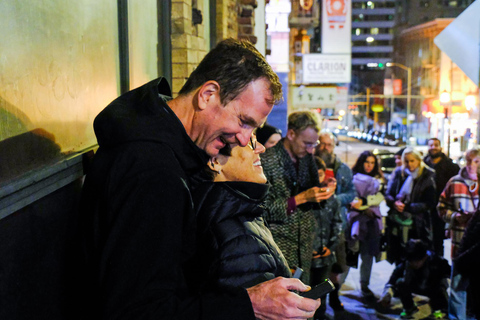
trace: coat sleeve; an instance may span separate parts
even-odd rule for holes
[[[333,212],[333,217],[331,223],[331,232],[330,234],[331,236],[328,242],[327,247],[333,252],[337,247],[339,239],[339,236],[342,231],[343,227],[343,222],[341,217],[340,208],[338,207],[338,203],[334,200],[332,207]]]
[[[351,203],[354,199],[356,195],[356,191],[353,182],[353,175],[351,170],[343,164],[343,167],[341,171],[337,172],[337,176],[340,172],[341,180],[337,178],[337,184],[339,180],[340,180],[343,185],[341,187],[342,192],[336,195],[337,200],[339,203],[340,207],[344,207]]]
[[[422,190],[422,194],[419,197],[420,201],[416,202],[412,202],[406,205],[405,210],[414,214],[419,214],[427,212],[431,212],[436,208],[437,204],[436,197],[432,196],[436,194],[435,182],[433,176],[427,177],[427,181],[425,181],[426,187]]]
[[[147,148],[142,148],[116,157],[105,185],[104,198],[105,207],[98,211],[94,219],[93,246],[95,250],[91,257],[93,262],[92,275],[96,279],[97,313],[98,319],[233,319],[254,319],[253,310],[247,292],[243,289],[235,288],[228,292],[208,292],[200,293],[190,292],[184,271],[186,250],[193,250],[195,244],[189,236],[194,228],[192,199],[185,179],[177,173],[182,170],[177,166],[173,155]]]
[[[397,190],[399,190],[399,187],[401,175],[401,171],[400,169],[396,169],[393,173],[392,172],[393,176],[388,182],[387,187],[385,194],[385,199],[388,207],[392,208],[394,206],[396,194]]]
[[[454,218],[456,211],[453,201],[453,197],[455,186],[450,180],[441,194],[439,200],[437,207],[438,213],[441,218],[447,223],[452,223],[452,218]]]
[[[267,179],[271,186],[271,187],[265,200],[266,210],[265,219],[266,217],[267,222],[272,223],[284,222],[288,219],[287,212],[288,200],[295,195],[291,193],[287,184],[287,181],[281,165],[281,159],[276,154],[272,154],[267,157],[262,157],[262,165],[264,168],[264,172]]]

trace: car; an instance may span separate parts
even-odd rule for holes
[[[372,152],[377,158],[379,161],[379,165],[386,178],[388,179],[389,175],[394,171],[396,167],[395,158],[395,152],[389,150],[381,149],[373,149]]]

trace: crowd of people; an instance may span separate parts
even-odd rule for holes
[[[85,302],[81,319],[326,319],[326,295],[311,300],[298,294],[330,279],[336,288],[328,295],[328,303],[336,313],[344,309],[339,293],[351,267],[360,268],[360,284],[362,297],[388,306],[394,296],[400,298],[404,309],[401,317],[409,319],[418,309],[412,298],[413,293],[428,295],[433,318],[467,319],[467,313],[479,317],[478,304],[468,304],[469,298],[478,298],[478,294],[470,290],[480,279],[470,262],[479,260],[478,173],[480,169],[480,148],[466,151],[467,166],[461,169],[442,153],[439,139],[430,139],[428,155],[424,158],[416,149],[408,147],[398,151],[398,167],[387,181],[374,154],[368,151],[362,152],[351,169],[335,154],[336,138],[331,132],[322,131],[317,114],[307,111],[292,112],[288,117],[288,127],[285,133],[265,122],[272,108],[281,98],[281,85],[277,76],[256,49],[248,42],[229,39],[219,43],[192,73],[176,98],[172,99],[169,85],[161,78],[120,96],[100,113],[94,124],[99,146],[84,185],[78,259],[84,271],[78,278],[79,297]],[[383,250],[395,268],[381,296],[377,298],[369,287],[374,258],[378,261]],[[452,240],[453,269],[442,255],[446,230]],[[389,208],[385,225],[380,206],[383,200]]]

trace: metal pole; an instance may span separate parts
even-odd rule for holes
[[[394,75],[392,72],[391,79],[392,89],[392,93],[390,107],[390,115],[388,133],[391,134],[393,130],[392,129],[393,125],[392,122],[394,110],[394,92],[393,94],[394,86]]]
[[[407,141],[407,145],[409,144],[410,138],[410,122],[409,117],[411,110],[411,68],[409,67],[407,67],[407,114],[406,123]]]

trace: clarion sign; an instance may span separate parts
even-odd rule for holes
[[[351,79],[351,56],[347,54],[331,55],[333,54],[305,54],[302,61],[303,69],[303,84],[337,83],[349,83]]]
[[[308,69],[312,72],[338,72],[343,73],[346,71],[347,65],[346,63],[338,62],[312,62],[308,64],[307,65],[307,69]]]

